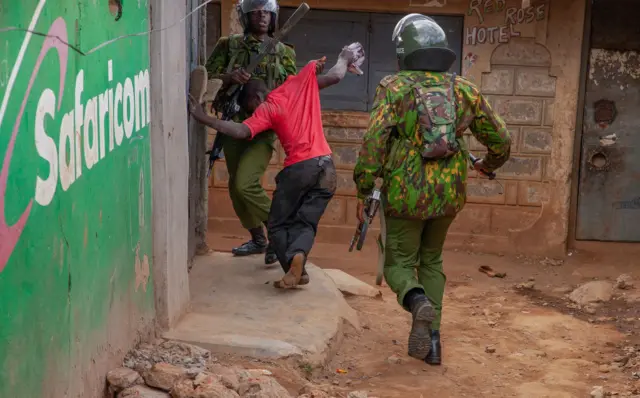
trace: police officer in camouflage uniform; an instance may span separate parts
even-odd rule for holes
[[[359,201],[357,215],[362,218],[363,201],[373,190],[377,176],[383,178],[382,195],[386,231],[384,275],[388,285],[397,295],[399,304],[412,314],[413,321],[408,344],[409,355],[432,365],[441,364],[440,322],[446,277],[442,265],[442,252],[447,232],[456,215],[465,205],[468,154],[463,134],[468,128],[478,141],[487,147],[487,155],[473,166],[479,171],[490,172],[502,166],[509,159],[511,138],[503,120],[496,114],[474,84],[463,78],[447,72],[455,62],[456,54],[449,49],[445,32],[433,19],[419,14],[410,14],[399,21],[393,34],[400,71],[383,79],[378,87],[370,121],[354,172]]]
[[[251,77],[264,80],[268,88],[272,89],[282,84],[288,76],[296,74],[296,57],[293,48],[279,42],[272,53],[266,56],[250,76],[244,69],[258,53],[265,38],[272,35],[276,28],[279,8],[276,0],[240,0],[236,8],[245,33],[220,38],[207,62],[206,67],[210,78],[220,78],[223,82],[223,89],[233,84],[246,84]],[[264,262],[271,264],[277,261],[275,254],[267,244],[263,226],[268,218],[271,202],[260,181],[266,170],[274,151],[275,133],[269,132],[260,135],[252,140],[238,140],[227,136],[223,136],[223,146],[229,177],[229,192],[234,209],[244,228],[248,229],[251,235],[251,240],[232,250],[234,255],[243,256],[267,252]],[[250,116],[242,109],[233,121],[240,122]]]

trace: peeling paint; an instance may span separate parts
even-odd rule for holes
[[[603,146],[610,146],[615,144],[617,140],[617,137],[615,133],[600,138],[600,144]]]
[[[138,292],[141,285],[143,292],[146,292],[150,274],[150,269],[149,258],[145,253],[141,262],[140,255],[140,244],[136,247],[135,266],[135,292]]]
[[[592,49],[590,57],[589,79],[593,81],[595,85],[599,85],[595,75],[596,69],[604,79],[616,79],[620,77],[629,77],[636,80],[640,79],[640,53],[636,51],[620,51],[614,50]],[[621,82],[621,91],[625,87]]]

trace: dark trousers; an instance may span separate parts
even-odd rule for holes
[[[291,261],[296,254],[303,253],[307,257],[314,243],[319,221],[336,190],[336,169],[330,156],[322,156],[297,163],[289,166],[280,171],[276,178],[276,188],[274,192],[268,222],[268,228],[269,239],[281,265],[286,274],[289,270]]]

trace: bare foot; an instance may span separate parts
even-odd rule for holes
[[[291,267],[285,276],[279,281],[274,282],[274,287],[278,288],[283,289],[295,288],[301,281],[302,274],[304,267],[304,263],[305,257],[303,253],[297,253],[294,257],[291,263]]]

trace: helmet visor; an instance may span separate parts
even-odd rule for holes
[[[246,14],[250,12],[255,11],[262,10],[271,12],[276,13],[278,12],[278,5],[276,0],[240,0],[240,8],[242,13]]]
[[[413,22],[421,20],[433,21],[433,19],[421,14],[413,13],[407,15],[400,20],[396,25],[392,34],[392,41],[397,43],[397,41],[404,30],[406,26]]]

